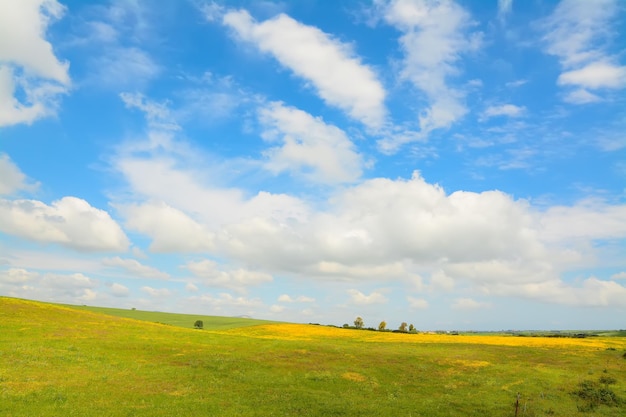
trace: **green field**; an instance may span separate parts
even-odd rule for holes
[[[71,305],[61,305],[63,306],[81,310],[144,321],[186,328],[194,328],[194,323],[198,320],[203,321],[204,330],[221,330],[240,327],[259,325],[263,324],[276,323],[271,321],[234,317],[210,316],[185,314],[157,312],[100,307]]]
[[[626,416],[626,341],[623,337],[563,338],[496,336],[459,336],[385,333],[339,329],[322,326],[267,323],[238,319],[216,319],[193,316],[190,324],[184,319],[184,327],[190,327],[197,318],[204,320],[205,330],[171,326],[182,316],[143,316],[141,312],[131,311],[146,322],[78,308],[0,297],[0,416],[412,416],[515,416],[515,400],[519,392],[518,416]]]

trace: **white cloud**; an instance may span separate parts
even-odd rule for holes
[[[405,56],[402,65],[401,77],[410,82],[426,96],[429,107],[421,112],[419,116],[420,127],[424,136],[434,129],[449,127],[464,116],[469,111],[463,101],[463,92],[448,85],[447,78],[458,74],[460,70],[457,63],[463,54],[478,49],[481,43],[480,33],[470,33],[472,23],[469,13],[459,5],[451,1],[409,0],[394,0],[387,2],[381,2],[384,20],[404,33],[399,41]],[[393,151],[402,143],[399,138],[383,140],[379,145],[386,151]],[[407,137],[401,140],[411,139]]]
[[[351,289],[346,292],[350,295],[350,302],[357,305],[383,304],[388,303],[388,298],[380,291],[374,291],[368,295],[365,294],[355,289]]]
[[[277,301],[281,302],[292,303],[310,303],[315,302],[315,299],[311,297],[303,296],[299,296],[295,298],[294,298],[287,294],[283,294],[278,297]]]
[[[279,15],[272,19],[258,23],[244,10],[226,12],[223,18],[223,23],[233,29],[242,40],[253,43],[263,52],[271,54],[284,66],[290,69],[297,75],[309,81],[316,89],[320,97],[330,105],[338,107],[347,112],[349,116],[360,121],[369,127],[378,128],[384,123],[386,111],[384,106],[385,92],[374,71],[357,57],[350,46],[335,39],[315,27],[304,25],[284,14]]]
[[[52,45],[44,38],[49,24],[63,15],[65,8],[55,0],[32,0],[34,1],[0,2],[0,127],[20,123],[31,123],[35,120],[55,113],[59,96],[67,92],[70,82],[68,72],[69,64],[58,60],[53,51]]]
[[[286,307],[278,305],[273,305],[270,307],[270,311],[273,313],[280,313],[284,311]]]
[[[572,206],[555,206],[551,207],[541,214],[539,220],[542,226],[542,238],[549,241],[560,241],[564,242],[581,239],[585,241],[604,239],[623,239],[626,235],[626,205],[611,205],[599,200],[586,200]]]
[[[518,80],[517,80],[505,83],[505,86],[509,88],[516,88],[526,84],[527,82],[528,84],[528,80],[524,79],[520,79]]]
[[[102,264],[109,267],[115,267],[120,268],[131,274],[144,278],[163,279],[169,279],[169,274],[152,267],[142,264],[136,260],[132,259],[126,259],[118,257],[114,257],[112,258],[106,258],[102,260]]]
[[[483,302],[479,302],[470,298],[460,298],[456,299],[452,306],[453,309],[468,310],[472,310],[485,308],[490,306],[490,304]]]
[[[614,281],[608,281],[600,280],[593,277],[584,280],[580,286],[571,286],[559,280],[555,280],[536,283],[532,283],[526,284],[515,290],[515,294],[519,296],[524,296],[546,302],[568,305],[588,307],[605,307],[609,306],[626,307],[626,287]]]
[[[0,231],[34,241],[56,243],[79,250],[90,251],[122,251],[127,249],[129,245],[128,239],[118,224],[111,218],[107,212],[90,206],[86,201],[75,197],[65,197],[48,205],[36,200],[16,200],[12,201],[0,199]]]
[[[146,99],[144,95],[140,93],[133,93],[123,92],[119,95],[127,108],[135,108],[143,112],[145,115],[150,129],[165,130],[179,130],[180,126],[173,120],[173,116],[166,103],[159,103]]]
[[[508,15],[512,12],[513,2],[513,0],[498,0],[498,18],[500,21],[504,21]]]
[[[626,66],[618,66],[614,64],[606,62],[592,62],[582,68],[565,72],[558,77],[557,84],[562,85],[570,85],[579,86],[585,88],[595,89],[602,88],[621,88],[626,86]]]
[[[164,203],[150,202],[141,205],[131,204],[117,207],[125,219],[125,227],[148,236],[152,239],[150,250],[154,252],[203,252],[211,250],[214,246],[212,233],[204,226],[192,219],[184,213]]]
[[[618,280],[622,279],[626,279],[626,271],[623,271],[612,275],[611,278],[611,279]]]
[[[505,116],[515,118],[523,116],[527,109],[523,106],[519,106],[511,104],[502,104],[504,105],[491,106],[487,107],[482,114],[481,120],[486,120],[493,117],[501,116]]]
[[[6,154],[0,152],[0,195],[9,195],[22,190],[26,190],[30,191],[37,188],[39,184],[33,183],[29,183],[26,176],[21,171],[18,166],[14,164],[10,157]]]
[[[130,290],[125,286],[121,284],[116,283],[112,283],[110,286],[110,291],[113,296],[118,297],[126,297],[130,294]]]
[[[574,104],[584,104],[598,102],[602,100],[599,96],[588,91],[584,89],[576,89],[578,90],[571,91],[566,94],[563,101]]]
[[[206,259],[199,261],[193,261],[186,264],[185,268],[192,272],[195,276],[202,279],[203,284],[213,287],[218,287],[229,288],[239,292],[245,292],[249,286],[256,286],[273,281],[272,276],[265,273],[252,271],[241,268],[228,270],[221,269],[216,262]]]
[[[289,171],[302,174],[310,181],[326,183],[350,182],[359,178],[362,172],[363,162],[354,145],[343,131],[335,126],[326,124],[321,118],[315,118],[303,111],[275,102],[260,110],[260,120],[267,128],[263,136],[267,140],[271,142],[280,141],[282,145],[263,151],[268,160],[266,167],[270,170],[276,172]]]
[[[429,302],[423,299],[410,296],[409,297],[408,295],[407,300],[409,303],[410,308],[414,310],[422,310],[427,309],[429,306]]]
[[[553,13],[547,18],[540,22],[540,26],[544,33],[543,39],[546,46],[546,52],[559,58],[563,71],[558,78],[557,83],[563,86],[569,86],[577,89],[564,97],[566,101],[575,104],[584,104],[598,100],[595,95],[586,90],[603,88],[614,89],[626,88],[626,66],[618,64],[618,57],[610,55],[604,50],[608,40],[616,33],[612,28],[613,21],[620,9],[619,2],[615,0],[601,0],[590,2],[575,0],[563,0],[556,7]]]
[[[154,298],[159,298],[168,297],[172,295],[172,291],[170,289],[166,288],[157,289],[147,286],[143,286],[140,290],[145,293]]]
[[[44,273],[34,272],[19,268],[11,268],[7,270],[0,270],[0,293],[9,296],[14,297],[72,303],[92,301],[98,296],[96,290],[99,284],[99,282],[81,273],[62,274],[52,273]]]
[[[95,85],[106,88],[127,89],[145,85],[160,74],[162,69],[153,59],[148,53],[136,47],[116,47],[108,50],[92,62],[92,70],[90,76],[89,81]]]
[[[190,297],[184,300],[184,306],[187,310],[191,307],[197,311],[205,311],[213,314],[225,316],[243,316],[254,317],[257,313],[257,309],[264,306],[262,301],[257,298],[248,298],[241,296],[234,296],[228,293],[221,293],[217,296],[210,294],[206,294]]]

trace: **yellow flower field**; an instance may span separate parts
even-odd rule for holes
[[[595,349],[604,349],[611,348],[622,349],[626,348],[626,341],[620,338],[589,337],[585,338],[551,337],[525,337],[501,335],[456,335],[423,333],[411,334],[343,329],[329,326],[294,324],[271,324],[248,328],[240,328],[226,331],[227,334],[238,334],[261,339],[296,340],[309,341],[319,339],[348,339],[376,343],[399,343],[422,344],[434,343],[441,344],[469,344],[549,348],[554,347],[564,348],[569,347]]]

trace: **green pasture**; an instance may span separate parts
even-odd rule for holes
[[[328,336],[319,337],[307,331],[320,326],[276,325],[273,333],[265,330],[273,326],[209,328],[205,319],[205,330],[178,327],[130,319],[77,308],[0,297],[0,417],[64,416],[393,416],[516,416],[515,402],[519,393],[518,416],[605,416],[622,417],[626,415],[626,340],[613,337],[605,346],[602,339],[581,345],[542,347],[477,344],[473,336],[450,336],[444,344],[420,335],[385,335],[367,339],[372,332],[328,328]],[[297,338],[278,337],[276,328],[297,332]]]
[[[100,307],[72,305],[63,305],[63,306],[81,310],[144,321],[169,325],[186,328],[194,328],[194,323],[198,320],[203,321],[203,328],[206,330],[219,330],[263,324],[272,323],[271,321],[259,320],[247,318],[231,317],[212,316],[172,313],[155,312],[132,309],[124,309]]]

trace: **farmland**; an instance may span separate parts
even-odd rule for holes
[[[518,416],[622,416],[626,414],[626,337],[553,338],[500,335],[468,335],[404,334],[360,331],[321,326],[266,322],[238,319],[191,316],[186,329],[181,316],[153,315],[137,312],[117,311],[117,315],[103,314],[108,311],[71,307],[0,297],[0,416],[420,416],[515,416],[515,402],[519,393]],[[191,329],[195,318],[203,320],[204,330]],[[134,315],[144,321],[127,318]]]

